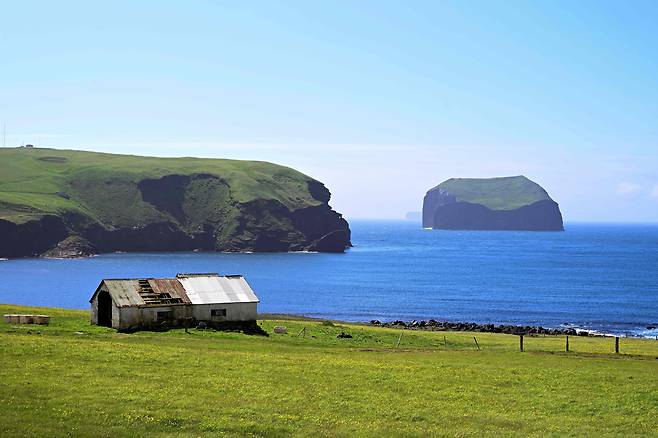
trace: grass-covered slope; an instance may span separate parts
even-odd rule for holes
[[[486,333],[404,332],[398,349],[399,330],[339,324],[335,326],[309,321],[260,321],[262,328],[270,334],[269,338],[191,329],[188,335],[182,329],[161,333],[120,334],[111,329],[90,326],[88,311],[0,306],[0,313],[45,313],[53,316],[51,326],[12,326],[0,321],[0,400],[3,415],[0,431],[2,437],[61,436],[129,437],[136,436],[560,436],[654,436],[658,428],[658,341],[622,338],[620,355],[614,355],[612,338],[570,337],[570,353],[564,353],[564,337],[525,337],[525,353],[518,352],[518,336]],[[274,325],[287,326],[287,335],[273,334]],[[336,339],[341,330],[354,336],[350,339]],[[472,336],[476,336],[481,349],[477,350]]]
[[[111,240],[140,240],[134,231],[153,232],[168,241],[161,249],[270,250],[310,249],[325,235],[339,230],[343,235],[343,249],[350,244],[347,223],[328,207],[329,192],[321,183],[293,169],[265,162],[193,158],[158,158],[77,151],[34,148],[0,149],[0,219],[15,225],[31,224],[25,227],[43,229],[44,225],[37,222],[48,216],[59,217],[66,232],[59,230],[63,237],[79,238],[100,250],[124,250],[111,247]],[[160,249],[144,244],[143,250]],[[18,240],[29,238],[29,232],[24,236],[13,237]],[[113,236],[106,233],[124,231]],[[186,237],[197,242],[185,242]],[[321,224],[311,225],[312,220]]]
[[[84,212],[101,221],[121,220],[130,223],[149,218],[158,214],[149,204],[142,201],[137,185],[139,181],[146,179],[157,179],[167,175],[211,174],[219,176],[230,185],[233,201],[246,202],[258,199],[276,200],[292,209],[321,204],[309,192],[307,185],[313,179],[293,169],[265,162],[195,158],[160,158],[78,151],[35,148],[0,148],[0,202],[7,203],[0,211],[0,218],[25,219],[44,213],[57,213],[65,211],[77,211]],[[89,206],[96,198],[110,201]],[[127,211],[131,212],[124,219],[118,211]],[[20,213],[25,209],[31,209],[31,213]],[[106,182],[116,182],[117,188]]]
[[[436,186],[456,197],[457,201],[483,205],[492,210],[511,210],[532,204],[539,201],[551,199],[547,192],[539,185],[524,176],[514,176],[510,177],[486,178],[451,178]]]

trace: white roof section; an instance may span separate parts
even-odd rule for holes
[[[178,274],[177,278],[182,285],[189,299],[192,304],[216,304],[246,302],[259,302],[259,300],[243,276],[193,275]]]

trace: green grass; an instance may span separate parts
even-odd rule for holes
[[[543,200],[552,199],[542,187],[523,176],[515,176],[507,177],[481,179],[473,178],[453,178],[445,181],[437,186],[455,196],[458,201],[480,204],[494,210],[511,210]]]
[[[57,214],[67,212],[81,213],[98,222],[116,225],[138,225],[161,218],[162,213],[154,209],[150,204],[143,202],[137,184],[140,180],[174,174],[183,175],[206,173],[222,178],[230,186],[230,199],[209,199],[229,208],[234,202],[246,202],[256,199],[277,200],[292,210],[320,203],[310,195],[307,184],[311,178],[292,169],[266,162],[193,158],[160,158],[65,150],[34,148],[0,148],[0,219],[7,219],[18,223],[37,218],[47,213]]]
[[[89,326],[87,311],[2,306],[1,313],[44,313],[52,315],[51,326],[0,325],[0,405],[2,409],[0,436],[223,436],[597,436],[648,436],[658,434],[658,341],[622,338],[622,355],[612,355],[613,341],[608,338],[571,338],[572,353],[562,353],[564,340],[560,337],[526,337],[526,353],[518,353],[518,337],[512,335],[405,331],[399,348],[395,349],[400,330],[312,321],[268,320],[258,322],[270,334],[275,325],[286,325],[289,334],[264,337],[207,331],[119,334],[111,329]],[[353,335],[353,339],[336,339],[341,330]],[[477,352],[472,336],[476,336],[482,350]],[[305,336],[297,336],[304,327]]]

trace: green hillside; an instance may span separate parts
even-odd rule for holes
[[[456,197],[458,201],[484,205],[492,210],[511,210],[540,201],[551,199],[547,192],[539,185],[524,176],[515,176],[511,177],[487,178],[452,178],[438,185],[435,189],[441,189]]]
[[[71,257],[118,251],[316,251],[341,252],[351,245],[348,223],[328,205],[330,194],[322,183],[293,169],[265,162],[198,158],[160,158],[38,148],[0,149],[0,240],[7,242],[0,250],[0,257],[19,257],[43,255],[53,257]]]
[[[570,353],[565,353],[563,336],[525,336],[525,353],[518,352],[518,336],[487,333],[408,331],[312,321],[259,321],[260,326],[271,335],[266,337],[194,329],[122,334],[111,329],[89,325],[89,312],[85,311],[0,305],[0,313],[44,313],[52,316],[51,326],[9,325],[0,319],[0,403],[3,415],[0,437],[84,436],[95,437],[175,436],[180,437],[221,436],[336,436],[340,437],[435,436],[555,436],[655,436],[658,426],[658,341],[621,338],[621,354],[613,354],[613,338],[570,337]],[[287,326],[288,334],[273,334],[273,326]],[[349,339],[337,339],[341,330],[354,336]]]
[[[143,201],[137,189],[137,182],[146,179],[155,179],[174,174],[186,175],[207,173],[221,177],[231,187],[231,199],[237,202],[247,202],[257,199],[275,199],[293,210],[298,208],[321,203],[310,195],[306,184],[313,179],[290,168],[265,162],[193,158],[161,158],[79,151],[35,148],[0,148],[0,218],[23,222],[45,213],[60,213],[66,211],[82,212],[101,222],[137,222],[151,219],[159,213]],[[121,217],[128,210],[130,215]]]

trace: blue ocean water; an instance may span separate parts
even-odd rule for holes
[[[658,225],[567,224],[565,232],[502,232],[425,230],[415,223],[402,221],[351,221],[354,248],[344,254],[293,253],[287,254],[156,253],[142,254],[112,254],[77,260],[24,259],[0,261],[0,303],[87,308],[89,298],[102,278],[119,278],[172,276],[180,272],[214,272],[245,275],[261,299],[259,311],[290,313],[352,321],[431,319],[503,324],[538,325],[555,328],[565,324],[600,332],[655,336],[658,331],[646,327],[658,323]]]

